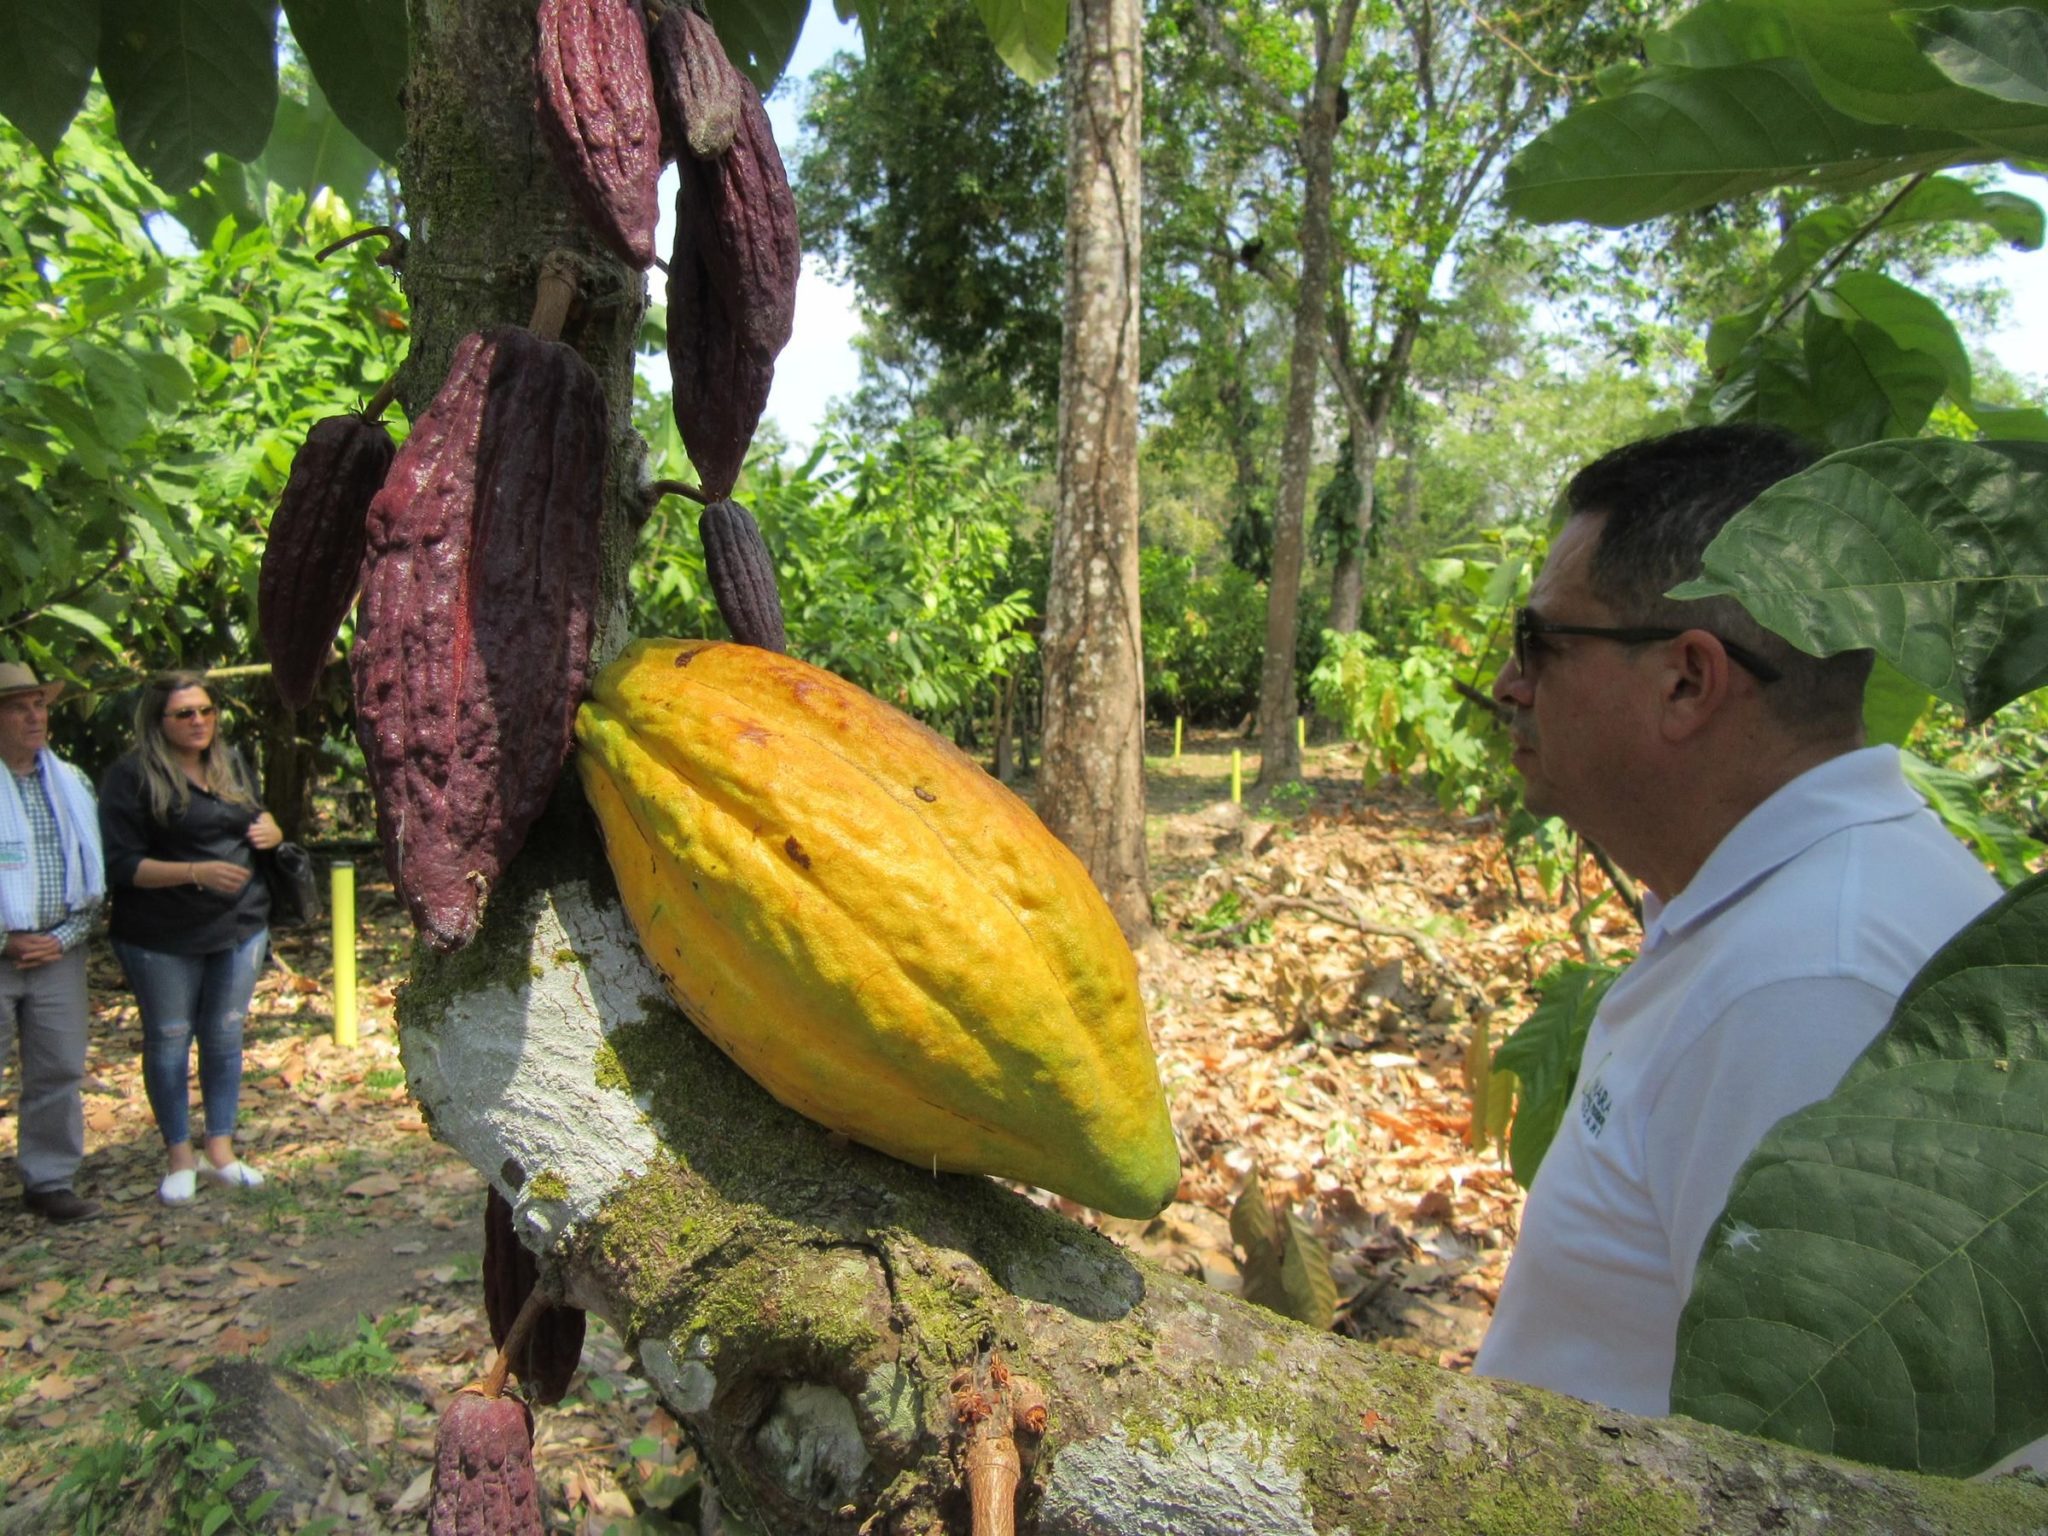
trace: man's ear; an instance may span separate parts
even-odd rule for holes
[[[1674,743],[1688,739],[1704,729],[1729,703],[1737,682],[1733,675],[1735,666],[1720,641],[1707,630],[1692,629],[1664,643],[1660,681],[1661,729],[1666,740]]]

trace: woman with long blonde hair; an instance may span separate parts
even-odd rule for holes
[[[256,876],[254,854],[282,842],[282,830],[260,804],[240,756],[219,735],[219,703],[199,672],[161,673],[142,689],[135,716],[136,745],[107,771],[100,788],[99,807],[111,905],[112,944],[136,996],[144,1028],[144,1084],[168,1153],[168,1171],[158,1190],[164,1204],[192,1201],[200,1177],[231,1190],[259,1187],[264,1176],[236,1156],[233,1139],[238,1115],[243,1029],[254,985],[267,954],[269,899],[265,882]],[[194,1158],[189,1121],[189,1060],[196,1040],[205,1124],[205,1164]]]

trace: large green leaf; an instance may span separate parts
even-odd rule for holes
[[[706,10],[729,57],[765,95],[784,71],[800,37],[810,0],[706,0]]]
[[[2048,15],[2033,7],[2013,6],[1993,11],[1948,6],[1896,13],[1931,63],[1949,80],[1969,90],[2012,103],[2048,109]]]
[[[1068,19],[1068,0],[976,0],[977,7],[999,56],[1019,77],[1032,84],[1040,84],[1057,74],[1059,51],[1065,36]]]
[[[1848,448],[1885,438],[1909,436],[1919,431],[1950,383],[1942,360],[1903,345],[1885,328],[1865,321],[1816,294],[1807,313],[1801,336],[1818,419],[1812,435],[1834,448]]]
[[[379,165],[379,156],[349,131],[325,99],[316,82],[304,106],[288,97],[281,100],[272,133],[262,157],[262,167],[269,180],[281,187],[311,195],[326,186],[353,208]]]
[[[289,27],[333,112],[357,139],[385,161],[395,161],[405,141],[405,118],[400,96],[408,66],[409,29],[405,0],[283,0]]]
[[[1880,329],[1900,348],[1927,356],[1939,366],[1949,391],[1961,400],[1971,397],[1971,370],[1967,351],[1945,311],[1933,300],[1895,280],[1875,272],[1853,271],[1839,274],[1829,287],[1817,291],[1814,296],[1817,307],[1834,317],[1865,322]]]
[[[2035,156],[2048,153],[2048,116],[2035,105],[2005,101],[1956,82],[1935,65],[1907,29],[1893,20],[1897,0],[1776,0],[1792,35],[1797,58],[1805,64],[1821,94],[1838,110],[1873,121],[1965,133],[2014,155]],[[1954,6],[1951,11],[1983,11],[1989,6]]]
[[[277,107],[276,0],[105,0],[99,59],[100,75],[114,104],[119,137],[136,164],[167,190],[182,191],[202,179],[206,155],[219,153],[245,162],[261,154]]]
[[[2048,1286],[2041,1283],[2048,1246],[2048,875],[2019,887],[1936,955],[1909,987],[1888,1027],[1828,1098],[1779,1122],[1739,1173],[1726,1211],[1707,1241],[1679,1329],[1672,1407],[1696,1418],[1867,1462],[1953,1475],[1972,1474],[2048,1431]]]
[[[1580,220],[1614,228],[1787,183],[1849,187],[1945,166],[1996,158],[1996,152],[1958,133],[1864,122],[1828,105],[1799,65],[1786,61],[1766,61],[1714,69],[1650,71],[1623,95],[1582,106],[1539,136],[1508,165],[1503,196],[1511,213],[1539,222]]]
[[[1723,529],[1706,551],[1703,577],[1674,590],[1674,596],[1733,595],[1765,625],[1814,655],[1870,647],[1976,721],[2048,679],[2048,465],[2048,444],[2015,441],[1978,443],[1928,440],[1876,443],[1837,454],[1768,490]]]
[[[2044,240],[2044,215],[2040,206],[2027,198],[2004,192],[1981,192],[1956,178],[1932,177],[1914,187],[1888,210],[1874,228],[1892,230],[1933,223],[1968,222],[1986,226],[2011,247],[2023,250],[2039,250]],[[1867,218],[1861,211],[1842,204],[1828,204],[1798,219],[1785,234],[1771,262],[1772,275],[1780,284],[1790,284],[1831,252],[1866,230]]]
[[[46,155],[51,155],[82,104],[92,75],[100,31],[99,0],[0,0],[0,115],[11,122]]]

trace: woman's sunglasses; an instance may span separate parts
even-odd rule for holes
[[[196,719],[212,719],[218,714],[217,706],[190,706],[165,712],[162,719],[189,722]]]

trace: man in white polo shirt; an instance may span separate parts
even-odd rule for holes
[[[1641,955],[1604,997],[1589,1034],[1575,1096],[1529,1194],[1515,1255],[1475,1368],[1641,1414],[1668,1414],[1677,1327],[1699,1254],[1740,1166],[1776,1120],[1825,1096],[1884,1025],[1907,982],[1935,950],[1998,896],[1997,885],[1904,781],[1894,748],[1862,746],[1861,706],[1871,653],[1810,658],[1759,626],[1730,598],[1677,603],[1661,594],[1700,572],[1702,552],[1723,523],[1769,485],[1805,467],[1814,456],[1799,440],[1765,427],[1724,424],[1631,443],[1580,471],[1566,491],[1570,513],[1517,621],[1514,654],[1493,690],[1507,710],[1529,809],[1562,817],[1647,887]]]

